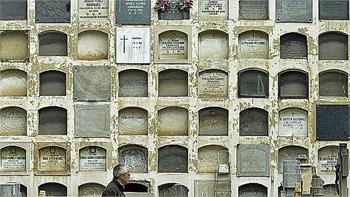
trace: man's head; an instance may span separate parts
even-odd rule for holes
[[[119,164],[115,166],[113,170],[113,174],[114,178],[117,178],[121,183],[122,184],[124,185],[128,183],[130,178],[129,167],[123,164]]]

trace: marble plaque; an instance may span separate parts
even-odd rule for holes
[[[158,111],[158,135],[161,136],[187,136],[188,134],[188,110],[184,108],[176,107],[168,107]]]
[[[251,183],[249,184],[243,185],[239,187],[239,197],[267,197],[267,188],[264,186],[259,184]]]
[[[131,172],[136,173],[147,173],[148,171],[148,152],[147,148],[141,146],[135,145],[125,145],[127,146],[120,147],[118,150],[118,162],[126,165],[130,167],[131,167]]]
[[[269,145],[259,144],[254,145],[252,144],[239,144],[237,152],[237,176],[257,177],[264,176],[269,176],[270,174],[270,152]]]
[[[111,97],[111,68],[106,66],[88,66],[90,67],[82,66],[77,66],[73,68],[74,74],[74,101],[110,101]]]
[[[319,19],[322,20],[348,20],[349,18],[349,0],[320,0],[319,3]]]
[[[109,12],[108,13],[109,5],[109,0],[79,0],[79,19],[84,20],[99,20],[103,19],[107,20]]]
[[[40,74],[40,80],[39,95],[42,96],[65,96],[66,94],[66,74],[62,72],[58,71],[49,71],[41,73]]]
[[[228,110],[220,108],[216,108],[215,107],[211,108],[206,108],[199,111],[199,135],[202,136],[227,136],[228,134]]]
[[[151,22],[151,0],[117,0],[116,3],[117,9],[116,7],[117,12],[116,21],[117,24],[150,24]]]
[[[36,23],[70,23],[70,16],[71,4],[70,0],[35,0],[35,19]]]
[[[199,60],[208,59],[220,59],[218,60],[224,59],[228,59],[229,48],[228,47],[229,42],[228,39],[228,34],[225,33],[220,31],[215,31],[209,30],[199,34]]]
[[[62,148],[53,146],[42,148],[39,151],[39,161],[38,170],[40,171],[55,172],[66,171],[66,150]]]
[[[0,151],[1,159],[0,157],[1,161],[0,171],[25,171],[26,169],[26,151],[23,149],[19,147],[13,146],[7,146],[9,147],[2,148]]]
[[[295,183],[297,182],[301,183],[301,174],[300,161],[298,160],[284,160],[283,163],[283,187],[286,188],[295,188]]]
[[[338,146],[329,146],[319,149],[318,154],[318,170],[322,173],[335,173],[336,169],[336,165],[339,158],[338,156],[339,148]]]
[[[67,133],[67,110],[63,108],[57,107],[47,107],[39,110],[39,135],[66,135]]]
[[[300,99],[304,98],[308,98],[308,78],[307,74],[301,72],[295,71],[289,71],[279,75],[279,97],[282,98],[300,98]]]
[[[0,20],[26,20],[27,18],[27,0],[15,0],[17,1],[11,0],[0,0]]]
[[[187,34],[184,33],[179,31],[171,30],[173,31],[167,31],[160,34],[159,35],[159,58],[162,60],[186,60],[188,57],[188,38]]]
[[[239,35],[239,45],[238,56],[241,58],[250,58],[263,59],[267,59],[269,55],[269,45],[268,36],[266,33],[257,31],[249,31],[243,33]]]
[[[150,27],[118,27],[116,31],[117,31],[116,42],[116,52],[117,56],[116,63],[135,63],[150,64]]]
[[[39,34],[39,56],[67,56],[67,34],[58,32],[44,32],[46,33]]]
[[[269,91],[268,84],[268,78],[267,73],[257,70],[250,70],[250,69],[245,71],[239,72],[238,80],[239,82],[239,97],[247,97],[245,98],[251,97],[249,98],[256,97],[260,97],[264,98],[268,97],[268,89]]]
[[[164,11],[158,11],[158,19],[161,20],[185,20],[190,18],[190,11],[189,9],[185,10],[181,10],[179,7],[180,0],[169,0],[168,2],[169,7]]]
[[[304,137],[308,136],[308,115],[306,111],[297,109],[288,109],[281,111],[279,114],[279,136],[304,136]]]
[[[41,185],[38,187],[38,191],[40,194],[40,191],[45,191],[47,197],[48,196],[67,196],[67,187],[61,184],[57,183],[46,183]]]
[[[27,96],[27,74],[24,72],[20,70],[5,70],[0,72],[0,96]]]
[[[165,184],[158,186],[159,193],[159,197],[188,197],[188,195],[189,189],[186,187],[182,185],[175,183],[168,183],[166,184]]]
[[[348,95],[348,74],[341,71],[326,71],[319,74],[319,96],[340,97],[347,97]]]
[[[9,31],[11,30],[1,31],[0,29],[0,62],[3,61],[8,61],[19,60],[23,61],[27,60],[29,54],[28,37],[27,32],[25,31]]]
[[[98,170],[106,170],[106,150],[100,147],[94,146],[91,146],[80,149],[79,156],[80,154],[79,161],[79,167],[81,171]]]
[[[279,148],[278,155],[278,169],[279,173],[282,173],[282,164],[284,160],[296,160],[299,156],[300,155],[306,156],[308,159],[308,150],[302,147],[296,146],[287,146],[280,149]]]
[[[224,20],[228,19],[229,8],[228,5],[228,0],[203,0],[199,1],[199,16],[200,20],[214,20],[212,19],[219,20]]]
[[[78,38],[78,59],[83,60],[98,60],[107,59],[108,57],[108,34],[105,33],[100,31],[99,31],[90,30],[79,33]]]
[[[81,197],[100,197],[105,188],[105,186],[95,183],[85,183],[87,184],[80,185],[78,188],[79,191],[78,196]]]
[[[130,107],[132,108],[126,108],[119,111],[118,118],[118,131],[120,135],[147,135],[148,133],[148,113],[145,109]]]
[[[74,126],[75,124],[75,137],[109,137],[110,133],[110,105],[106,104],[107,105],[75,105],[75,115],[74,122],[75,120]]]
[[[268,0],[240,0],[239,3],[239,19],[242,20],[268,20],[269,18],[269,4]]]
[[[312,21],[312,0],[277,0],[276,3],[276,22],[290,22],[307,23],[311,23]]]
[[[185,71],[169,69],[170,70],[166,70],[159,73],[158,94],[159,97],[174,97],[178,96],[180,97],[184,97],[188,95],[188,76],[186,72]]]
[[[208,70],[199,73],[198,84],[198,96],[201,97],[227,97],[228,95],[228,77],[227,73],[219,70]]]
[[[334,32],[329,32],[331,33],[325,33],[320,35],[319,38],[319,59],[322,60],[348,60],[348,37],[347,35]]]
[[[208,145],[210,146],[206,146],[199,148],[198,153],[198,172],[203,173],[215,173],[217,170],[218,164],[229,164],[229,158],[228,149],[225,148],[221,146],[213,145]]]
[[[161,173],[187,173],[188,171],[188,152],[187,148],[181,146],[173,145],[167,145],[169,146],[165,146],[158,149],[158,172]]]
[[[148,73],[144,71],[138,70],[127,70],[119,73],[119,87],[118,96],[121,97],[147,97],[148,95]]]
[[[217,182],[213,180],[195,180],[194,183],[194,197],[212,197],[216,196],[216,195],[221,197],[231,197],[231,182],[229,181],[217,181]],[[216,190],[216,194],[215,196],[215,189]]]
[[[6,107],[8,108],[4,108],[0,109],[0,136],[17,136],[26,135],[27,133],[27,114],[26,110],[23,109],[18,107]]]
[[[240,124],[239,128],[240,136],[268,136],[268,112],[264,110],[256,108],[251,108],[245,110],[240,113],[240,118],[239,122]]]
[[[308,49],[307,48],[307,40],[306,36],[296,33],[291,33],[281,36],[280,45],[280,55],[281,59],[300,59],[307,58]]]

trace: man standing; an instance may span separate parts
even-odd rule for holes
[[[102,194],[103,197],[125,197],[125,194],[123,193],[124,187],[129,181],[130,178],[129,167],[123,164],[119,164],[115,166],[113,170],[113,180],[109,183],[105,189]]]

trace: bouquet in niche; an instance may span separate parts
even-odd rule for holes
[[[191,9],[193,4],[193,0],[179,0],[178,6],[180,10],[187,10]]]
[[[178,0],[178,2],[166,0],[157,0],[155,4],[155,5],[154,9],[158,11],[165,11],[169,9],[171,7],[177,8],[181,10],[187,10],[191,9],[193,4],[193,0]],[[171,4],[173,5],[170,5]]]
[[[170,8],[169,0],[157,0],[155,4],[155,5],[154,9],[158,11],[165,11]]]

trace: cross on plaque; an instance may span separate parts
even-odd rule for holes
[[[125,49],[126,45],[125,47],[126,43],[126,39],[127,40],[129,39],[125,37],[125,36],[124,34],[123,38],[119,39],[123,41],[123,53],[125,53]]]

